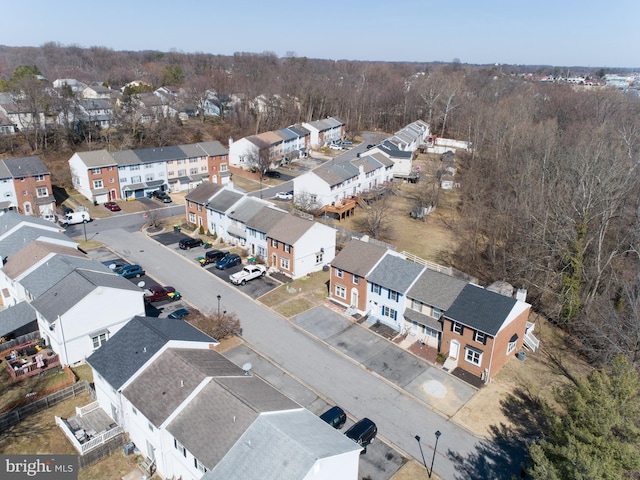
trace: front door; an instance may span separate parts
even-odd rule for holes
[[[355,289],[353,289],[351,293],[351,299],[350,306],[353,307],[358,308],[358,291]]]
[[[449,357],[457,360],[458,358],[460,345],[458,341],[454,340],[450,341],[450,346]]]

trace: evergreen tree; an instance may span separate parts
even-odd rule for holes
[[[531,466],[528,472],[534,480],[617,479],[640,473],[640,378],[633,366],[620,354],[614,361],[610,373],[603,370],[594,371],[585,378],[576,378],[575,382],[556,392],[556,398],[561,408],[559,412],[546,405],[547,425],[546,437],[533,443],[529,448]]]

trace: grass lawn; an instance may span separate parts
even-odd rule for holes
[[[324,272],[320,271],[298,279],[292,282],[282,285],[258,299],[261,303],[271,308],[275,309],[284,316],[289,317],[291,312],[295,311],[294,315],[323,302],[326,298],[328,294],[327,289],[327,283],[329,279],[329,272]],[[282,312],[278,307],[294,300],[298,300],[302,298],[306,301],[294,303],[287,307]],[[301,310],[306,305],[308,308]]]
[[[33,376],[21,381],[13,383],[10,376],[3,363],[0,367],[0,409],[12,403],[25,398],[28,393],[54,390],[67,382],[69,379],[68,375],[60,368],[53,368],[44,372],[43,376],[37,375]]]

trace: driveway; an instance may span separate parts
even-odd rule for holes
[[[464,382],[404,350],[393,343],[353,322],[324,306],[320,306],[291,318],[293,322],[311,334],[364,366],[386,380],[403,389],[450,418],[473,397],[475,390]]]

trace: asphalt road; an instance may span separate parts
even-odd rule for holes
[[[217,295],[221,296],[220,308],[237,314],[242,323],[243,337],[252,348],[323,398],[341,406],[355,418],[369,417],[378,424],[379,435],[395,447],[421,461],[422,457],[414,436],[418,433],[422,438],[422,449],[431,458],[434,438],[428,433],[437,431],[442,432],[435,457],[434,471],[443,478],[454,479],[459,467],[457,459],[472,456],[478,447],[478,440],[467,432],[433,411],[424,403],[375,374],[329,345],[320,341],[252,299],[233,286],[216,278],[192,261],[156,242],[140,232],[125,227],[100,231],[100,240],[131,262],[141,264],[149,274],[160,282],[177,288],[188,302],[204,312],[212,313],[217,307]]]

